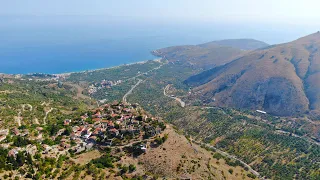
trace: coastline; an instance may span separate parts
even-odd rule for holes
[[[163,59],[160,57],[157,58],[148,60],[141,61],[125,64],[118,65],[116,66],[106,67],[104,68],[100,68],[89,70],[74,71],[63,73],[32,73],[22,74],[16,73],[18,74],[2,73],[0,71],[0,76],[8,76],[12,77],[12,76],[16,77],[20,77],[25,76],[38,74],[41,75],[50,75],[60,77],[65,76],[63,77],[68,76],[72,74],[79,73],[87,73],[104,70],[119,68],[125,66],[129,66],[137,64],[142,64],[146,63],[150,61],[160,62]]]
[[[62,73],[52,74],[50,75],[61,76],[67,76],[71,74],[78,73],[88,73],[98,71],[112,69],[119,68],[125,66],[129,66],[139,64],[144,64],[150,61],[159,62],[163,59],[161,58],[156,58],[156,59],[140,61],[132,63],[124,64],[116,66],[108,67],[104,68],[100,68],[91,70],[75,71],[66,73]],[[44,74],[43,72],[42,74]]]

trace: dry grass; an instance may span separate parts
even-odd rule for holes
[[[156,148],[150,149],[146,154],[142,155],[138,158],[140,162],[142,162],[144,167],[147,171],[157,175],[160,177],[173,178],[179,178],[183,176],[189,176],[195,179],[242,179],[244,174],[244,179],[248,179],[247,175],[246,177],[247,172],[243,168],[239,167],[231,167],[224,162],[224,160],[219,160],[212,158],[212,153],[202,148],[195,144],[191,144],[184,136],[177,133],[169,126],[164,133],[169,134],[169,137],[165,143]],[[228,171],[230,168],[234,171],[232,175]]]
[[[86,152],[76,156],[76,157],[71,159],[77,164],[84,165],[88,163],[93,159],[95,159],[100,157],[104,154],[101,153],[97,150],[91,150],[93,151]]]

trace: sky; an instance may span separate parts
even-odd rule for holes
[[[232,0],[44,0],[0,0],[0,16],[15,15],[46,16],[68,15],[87,16],[99,16],[112,18],[129,18],[145,20],[180,21],[203,21],[226,22],[235,23],[239,22],[268,23],[281,23],[301,25],[314,25],[320,18],[320,13],[319,9],[320,3],[318,0]]]
[[[320,29],[320,11],[318,10],[320,6],[320,1],[316,0],[0,0],[0,30],[9,32],[13,29],[50,25],[55,27],[73,24],[81,24],[88,27],[96,25],[104,25],[109,24],[112,30],[112,25],[117,24],[128,25],[124,28],[140,31],[140,29],[146,29],[148,23],[153,25],[161,26],[160,32],[165,28],[169,31],[175,30],[177,31],[196,28],[214,32],[219,26],[221,31],[217,39],[230,38],[255,38],[273,44],[291,41],[303,36],[316,32]],[[217,40],[209,38],[215,38],[210,35],[207,40]],[[228,29],[228,33],[222,32]],[[131,29],[130,26],[137,26]]]

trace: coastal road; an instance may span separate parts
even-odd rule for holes
[[[123,97],[123,103],[127,103],[127,96],[131,94],[134,89],[142,82],[143,82],[140,78],[139,81],[126,93]]]
[[[166,91],[169,87],[171,85],[168,84],[164,89],[163,94],[167,97],[171,98],[179,102],[181,106],[181,107],[185,107],[185,102],[183,102],[180,98],[176,97],[173,97],[167,94]]]

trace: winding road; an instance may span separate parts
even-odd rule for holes
[[[185,107],[185,102],[183,102],[180,98],[176,97],[173,97],[167,94],[166,91],[169,87],[171,85],[168,84],[164,89],[163,93],[164,95],[165,96],[173,99],[179,102],[181,107]]]
[[[43,124],[45,125],[46,124],[46,120],[49,113],[52,112],[53,108],[51,108],[47,111],[45,111],[45,116],[43,120]]]

